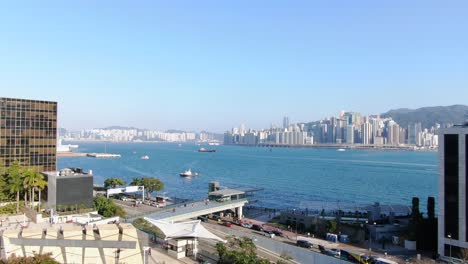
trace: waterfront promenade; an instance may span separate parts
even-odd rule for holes
[[[240,144],[228,144],[226,145],[235,146],[262,147],[271,148],[306,148],[329,149],[359,149],[382,150],[420,150],[433,151],[437,151],[437,148],[420,148],[413,145],[385,145],[363,144],[285,144],[265,143],[253,144],[255,145],[249,144],[244,144],[238,143]]]

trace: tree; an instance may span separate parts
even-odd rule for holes
[[[327,229],[329,233],[334,233],[338,232],[338,224],[336,220],[331,220],[327,222]]]
[[[434,220],[435,218],[435,198],[433,197],[428,197],[427,207],[428,217],[429,220]]]
[[[30,206],[33,207],[34,205],[34,196],[35,190],[38,186],[43,184],[44,180],[43,181],[44,178],[42,174],[33,169],[27,169],[25,173],[24,174],[24,178],[23,182],[25,190],[29,190]]]
[[[9,192],[13,194],[16,193],[16,199],[17,205],[16,212],[19,212],[19,201],[20,193],[23,189],[23,173],[24,169],[21,166],[18,161],[15,161],[8,167],[7,172],[8,176],[7,177],[8,188]]]
[[[140,186],[142,185],[142,181],[141,178],[135,177],[133,177],[131,182],[130,185],[133,186]]]
[[[417,197],[413,197],[412,200],[412,208],[410,224],[409,226],[410,232],[409,236],[410,240],[417,240],[418,235],[418,231],[420,227],[422,220],[422,216],[419,209],[419,198]]]
[[[60,263],[58,262],[53,258],[52,257],[52,253],[48,253],[44,254],[34,254],[34,256],[26,257],[18,257],[13,254],[12,256],[7,259],[9,260],[2,260],[1,259],[0,264],[56,264]]]
[[[107,188],[111,187],[112,188],[116,188],[116,186],[124,186],[126,183],[122,179],[118,178],[109,178],[104,181],[104,187]]]
[[[44,180],[44,176],[43,175],[39,173],[39,175],[37,179],[36,180],[35,186],[38,190],[38,198],[39,202],[38,207],[38,212],[40,212],[41,204],[41,191],[47,186],[48,182]]]
[[[158,179],[156,178],[143,177],[142,179],[141,177],[141,183],[144,187],[145,188],[146,196],[149,197],[151,193],[155,191],[159,191],[164,188],[164,183]]]
[[[5,179],[7,175],[6,168],[4,167],[2,162],[0,160],[0,201],[3,201],[8,199],[8,190],[7,185]]]
[[[113,200],[107,198],[102,196],[99,196],[94,199],[93,203],[95,208],[98,212],[101,215],[105,217],[121,216],[121,217],[125,216],[125,211],[119,206],[114,203]]]
[[[266,264],[270,262],[266,260],[259,258],[256,253],[256,246],[250,238],[244,237],[241,238],[233,237],[228,239],[227,245],[223,243],[217,243],[216,247],[219,257],[218,263],[223,264]]]

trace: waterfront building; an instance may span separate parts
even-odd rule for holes
[[[468,164],[468,160],[466,155],[468,150],[468,123],[463,126],[457,126],[440,130],[439,135],[440,144],[439,149],[439,206],[438,229],[438,253],[443,257],[454,257],[459,258],[468,248],[468,231],[467,227],[468,211],[468,204],[467,187],[468,175],[467,170]]]
[[[285,116],[283,119],[283,127],[284,129],[288,129],[289,127],[289,123],[290,125],[289,121],[289,117]]]
[[[393,121],[389,121],[387,129],[387,144],[394,145],[398,145],[400,142],[400,126]]]
[[[362,124],[362,129],[361,127],[362,133],[362,143],[367,145],[370,144],[371,144],[373,137],[372,132],[373,128],[372,124],[365,122],[367,123]]]
[[[354,144],[354,125],[347,125],[346,130],[346,143],[349,144]]]
[[[56,171],[57,120],[57,102],[35,100],[8,98],[0,97],[0,164],[6,167],[10,165],[15,160],[19,161],[22,166],[35,169],[39,171]]]
[[[45,175],[48,184],[46,194],[48,208],[57,209],[57,207],[66,206],[80,206],[88,208],[92,208],[93,204],[93,176],[92,171],[86,172],[79,168],[67,168],[59,171],[47,172],[42,173]]]

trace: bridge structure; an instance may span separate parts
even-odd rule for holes
[[[204,200],[191,203],[190,202],[181,204],[177,207],[173,207],[157,211],[147,212],[140,214],[124,218],[125,222],[129,223],[133,221],[138,218],[147,217],[156,220],[171,222],[172,221],[176,222],[178,221],[182,221],[201,216],[225,211],[230,210],[234,211],[239,218],[243,218],[243,206],[248,203],[248,199],[236,199],[238,200],[233,200],[221,202],[213,201],[208,201]]]

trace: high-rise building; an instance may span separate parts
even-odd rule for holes
[[[346,130],[346,143],[349,144],[354,144],[354,125],[347,125]]]
[[[283,119],[283,127],[284,129],[288,129],[289,127],[289,123],[290,125],[289,121],[289,117],[285,116]]]
[[[439,132],[439,199],[438,236],[438,252],[441,256],[459,258],[461,253],[468,249],[468,231],[467,227],[468,211],[468,204],[467,187],[468,175],[467,170],[468,164],[468,160],[466,155],[468,151],[468,125],[463,126],[456,126],[451,128],[443,129]]]
[[[371,142],[373,142],[372,128],[372,124],[365,122],[367,123],[362,124],[361,128],[362,130],[362,144],[371,144]]]
[[[393,121],[390,121],[387,128],[387,144],[394,145],[398,145],[400,142],[400,126]]]
[[[56,165],[57,124],[57,102],[8,98],[0,97],[0,164],[6,167],[16,160],[22,165],[27,168],[33,168],[39,171],[56,171]]]

